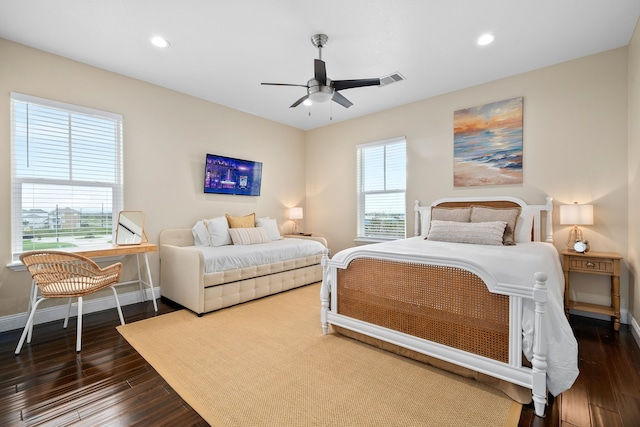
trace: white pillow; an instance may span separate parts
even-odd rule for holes
[[[427,239],[434,241],[440,241],[460,243],[465,243],[489,245],[503,245],[503,236],[507,223],[504,221],[497,221],[472,223],[432,220],[430,230]]]
[[[206,220],[206,226],[208,231],[210,246],[216,247],[221,246],[233,244],[231,238],[229,234],[229,226],[226,217],[222,216]]]
[[[261,227],[252,227],[250,228],[229,228],[228,232],[234,245],[246,245],[262,243],[269,243],[271,240],[268,235],[265,228]]]
[[[207,220],[203,220],[197,222],[192,229],[192,233],[194,238],[194,242],[195,246],[210,246],[209,235],[205,221]]]
[[[265,228],[268,235],[271,240],[278,240],[282,239],[277,223],[276,219],[274,219],[268,217],[256,218],[256,227],[261,227]]]
[[[533,221],[535,210],[529,207],[522,208],[522,210],[518,219],[516,223],[515,240],[516,243],[524,243],[532,241],[532,235]]]

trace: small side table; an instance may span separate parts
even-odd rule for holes
[[[619,332],[620,326],[620,260],[623,258],[618,253],[610,252],[596,252],[590,251],[586,253],[579,253],[564,249],[561,253],[563,257],[563,267],[565,282],[565,296],[564,300],[565,314],[569,319],[569,310],[574,309],[594,313],[602,314],[611,316],[614,323],[614,330]],[[605,275],[611,277],[611,306],[607,306],[575,301],[570,300],[570,287],[569,272],[578,272],[590,274]]]

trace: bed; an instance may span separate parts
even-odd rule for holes
[[[554,396],[571,387],[577,376],[577,343],[564,313],[563,302],[564,280],[558,254],[553,245],[552,211],[553,205],[550,197],[541,205],[530,205],[515,197],[442,198],[426,207],[416,202],[415,236],[407,239],[349,248],[323,260],[323,280],[321,288],[321,322],[324,335],[331,330],[375,345],[446,368],[450,366],[488,378],[527,391],[538,416],[544,416],[548,391]],[[501,227],[500,242],[494,240]],[[483,232],[495,226],[498,231]]]

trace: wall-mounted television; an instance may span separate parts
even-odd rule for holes
[[[210,193],[240,195],[253,196],[259,196],[261,188],[262,163],[253,161],[233,158],[210,154],[206,154],[204,193]]]

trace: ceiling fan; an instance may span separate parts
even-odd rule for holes
[[[298,86],[307,88],[307,94],[293,103],[290,108],[296,107],[302,103],[306,105],[310,105],[317,102],[324,102],[332,100],[346,108],[348,108],[354,104],[338,92],[342,90],[360,87],[380,85],[380,78],[363,79],[341,80],[332,80],[327,77],[326,69],[326,65],[322,58],[322,49],[326,44],[328,40],[328,36],[324,34],[316,34],[311,37],[312,44],[319,49],[319,59],[314,59],[314,77],[309,79],[306,85],[281,83],[260,83],[263,85],[288,86]]]

